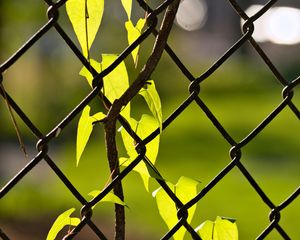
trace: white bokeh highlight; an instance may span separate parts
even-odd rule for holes
[[[176,22],[178,26],[187,31],[194,31],[200,29],[205,23],[207,16],[207,7],[206,3],[202,0],[183,0],[182,2],[181,0],[177,13],[176,18]]]
[[[254,27],[255,27],[253,35],[252,35],[255,40],[259,42],[266,42],[268,41],[277,44],[291,45],[300,43],[300,10],[296,8],[288,7],[275,7],[270,9],[258,19],[254,23]],[[260,10],[264,6],[260,5],[252,5],[246,10],[246,14],[250,17]],[[241,24],[242,26],[244,22],[242,19]]]

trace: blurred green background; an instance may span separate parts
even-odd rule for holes
[[[78,74],[82,66],[53,28],[3,74],[5,88],[37,127],[45,134],[54,128],[90,91],[87,82]],[[282,87],[248,43],[247,43],[213,74],[201,84],[200,97],[234,139],[241,142],[282,100],[281,93]],[[192,103],[161,135],[161,144],[156,166],[166,180],[176,184],[181,175],[201,181],[199,191],[230,162],[229,152],[230,146],[196,104]],[[59,214],[74,206],[77,210],[75,215],[79,216],[80,204],[54,174],[46,163],[41,162],[0,201],[0,227],[13,239],[44,239],[51,225]],[[257,137],[243,148],[241,161],[274,204],[278,205],[288,197],[299,185],[300,156],[299,121],[289,108],[285,108]],[[192,73],[197,77],[208,69],[240,36],[239,18],[226,2],[222,5],[209,3],[206,24],[199,30],[189,32],[175,25],[170,36],[169,44]],[[192,225],[196,227],[207,219],[214,220],[217,215],[236,218],[241,239],[255,239],[269,223],[268,216],[270,211],[238,169],[234,169],[199,202]],[[103,188],[109,176],[105,153],[103,130],[100,126],[96,126],[78,167],[76,168],[75,149],[77,118],[49,145],[49,155],[87,200],[89,191]],[[0,62],[4,62],[33,34],[48,20],[45,15],[47,7],[43,2],[14,0],[0,2]],[[168,230],[159,215],[155,201],[150,193],[160,186],[152,179],[149,194],[145,191],[141,180],[137,173],[132,172],[124,180],[125,201],[129,207],[126,211],[128,239],[160,239]],[[36,139],[18,117],[16,117],[29,157],[25,158],[18,144],[16,135],[5,102],[0,99],[0,182],[2,187],[37,154],[35,149]],[[165,53],[152,77],[161,96],[164,120],[189,96],[189,82]],[[127,45],[126,33],[124,28],[125,14],[119,2],[106,3],[104,18],[91,52],[92,57],[99,61],[102,53],[121,53]],[[292,80],[298,76],[300,62],[296,55],[300,45],[281,45],[262,43],[262,47],[286,79]],[[298,198],[282,211],[280,223],[292,239],[300,239],[299,222],[300,207]],[[111,238],[113,234],[113,204],[105,203],[95,209],[94,217],[101,230]],[[132,82],[149,55],[155,39],[150,36],[141,46],[138,66],[135,70],[130,55],[125,61]],[[63,8],[61,8],[59,22],[76,43],[76,38]],[[137,96],[133,101],[134,115],[138,118],[147,110],[141,98]],[[86,227],[77,239],[97,239]],[[213,15],[212,7],[218,12],[222,11],[229,16],[228,21],[217,21],[219,16]],[[296,87],[293,102],[300,109],[299,87]],[[96,98],[92,103],[94,111],[103,109]],[[274,230],[266,239],[283,239]],[[135,10],[133,18],[144,17],[142,10]],[[124,156],[125,152],[120,142],[119,156]],[[152,1],[154,7],[158,2]],[[136,4],[133,9],[139,9]]]

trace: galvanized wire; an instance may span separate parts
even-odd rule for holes
[[[187,221],[188,209],[196,204],[228,174],[236,167],[242,174],[264,203],[270,210],[270,224],[264,227],[257,239],[263,239],[275,230],[285,239],[290,239],[288,233],[280,224],[280,213],[298,198],[300,191],[299,187],[279,205],[274,204],[272,200],[264,191],[242,162],[242,156],[243,148],[250,142],[255,140],[257,135],[265,129],[284,109],[289,108],[296,117],[300,120],[300,111],[293,102],[293,92],[300,82],[300,76],[292,81],[287,81],[252,36],[254,29],[254,22],[264,15],[277,1],[270,1],[254,15],[249,17],[235,0],[229,0],[229,3],[240,17],[245,20],[240,38],[213,64],[201,76],[194,76],[176,54],[170,46],[166,44],[165,51],[190,83],[188,90],[190,95],[163,121],[162,132],[180,115],[184,113],[188,106],[195,102],[218,131],[223,139],[230,145],[230,153],[231,161],[216,175],[210,181],[196,196],[184,205],[168,186],[157,168],[153,166],[146,156],[146,150],[145,146],[161,133],[161,129],[157,129],[143,139],[139,137],[122,116],[118,117],[119,122],[137,143],[138,156],[95,197],[91,201],[87,201],[48,154],[49,144],[55,138],[71,123],[92,100],[98,98],[103,102],[105,107],[109,109],[111,104],[101,90],[103,86],[103,78],[116,68],[134,49],[151,35],[157,36],[157,18],[174,0],[166,0],[156,8],[152,10],[145,1],[137,0],[141,8],[148,12],[148,27],[135,42],[128,46],[110,66],[101,72],[97,72],[91,65],[58,22],[60,9],[65,5],[66,0],[54,2],[50,0],[43,0],[49,7],[47,13],[49,20],[27,41],[10,57],[0,65],[0,84],[6,81],[2,74],[12,66],[51,29],[55,29],[72,52],[93,75],[93,88],[85,98],[56,126],[52,127],[52,130],[43,134],[5,89],[1,86],[0,91],[1,95],[37,139],[36,147],[38,154],[33,158],[14,176],[1,188],[0,198],[5,197],[30,172],[42,161],[44,161],[82,206],[80,224],[73,229],[64,239],[73,239],[87,224],[99,239],[108,239],[93,221],[92,207],[100,201],[119,183],[123,181],[136,165],[143,161],[157,173],[161,178],[156,181],[163,188],[178,208],[178,223],[160,239],[170,239],[183,225],[193,239],[200,239],[194,229]],[[236,141],[202,99],[200,95],[202,82],[208,81],[213,73],[247,42],[250,44],[283,87],[282,92],[282,101],[270,112],[268,116],[240,141]],[[1,239],[9,239],[4,229],[0,228],[0,235]]]

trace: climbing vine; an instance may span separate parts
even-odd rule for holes
[[[126,64],[122,61],[102,79],[103,85],[100,96],[104,96],[111,104],[102,99],[106,112],[93,109],[88,105],[84,108],[78,123],[76,146],[76,165],[80,164],[80,160],[95,125],[99,124],[103,125],[108,163],[111,171],[108,183],[120,174],[120,166],[126,167],[136,159],[138,155],[136,148],[137,143],[123,126],[117,131],[116,120],[121,117],[130,127],[140,139],[145,139],[151,133],[157,129],[162,130],[163,124],[161,101],[155,85],[155,80],[151,79],[151,75],[160,60],[163,51],[175,17],[179,2],[176,0],[168,6],[151,54],[135,80],[129,79]],[[118,54],[102,53],[98,60],[90,58],[90,50],[100,26],[104,12],[104,0],[67,0],[66,5],[66,11],[78,40],[84,56],[91,67],[99,73],[107,70],[111,64],[115,63],[118,58]],[[160,134],[146,145],[147,150],[144,159],[133,169],[140,174],[147,193],[149,190],[149,181],[151,177],[164,182],[184,205],[197,194],[199,182],[183,176],[179,178],[177,183],[173,184],[161,178],[160,174],[153,169],[158,155],[160,139]],[[195,229],[201,239],[207,240],[226,239],[234,240],[238,238],[237,228],[234,220],[218,217],[213,221],[206,221]],[[115,204],[115,239],[125,239],[125,209],[126,205],[121,181],[114,187],[113,191],[106,195],[98,204],[102,202],[110,202]],[[178,222],[177,207],[162,187],[152,193],[157,203],[158,211],[170,230]],[[132,0],[120,0],[127,17],[124,24],[127,34],[128,45],[132,45],[140,37],[148,22],[149,13],[146,13],[134,23],[131,18]],[[65,226],[69,226],[69,231],[82,222],[80,218],[70,216],[76,210],[72,208],[58,216],[48,233],[47,240],[53,240]],[[149,109],[150,114],[142,113],[139,119],[135,119],[131,113],[131,99],[138,94],[141,95]],[[94,89],[93,82],[95,77],[87,67],[83,67],[78,74],[84,77],[89,85]],[[118,156],[116,140],[117,135],[121,136],[127,156]],[[131,53],[133,66],[137,67],[140,46],[138,44]],[[187,229],[181,227],[173,236],[175,240],[183,239]],[[196,204],[188,210],[187,222],[191,223],[196,207]],[[97,189],[88,194],[93,198],[97,197],[102,191]]]

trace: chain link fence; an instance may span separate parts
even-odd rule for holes
[[[14,176],[2,187],[0,195],[4,199],[14,187],[22,183],[23,178],[42,162],[46,163],[82,206],[81,215],[81,222],[66,235],[64,239],[76,238],[77,234],[85,227],[89,227],[99,239],[107,239],[101,228],[93,221],[92,208],[127,177],[137,164],[143,161],[147,162],[145,146],[155,138],[161,131],[157,129],[144,139],[140,138],[125,120],[119,115],[118,120],[137,143],[138,157],[123,170],[116,174],[108,185],[95,197],[90,202],[85,198],[57,165],[55,161],[48,153],[51,141],[62,136],[65,128],[70,124],[93,99],[100,99],[109,110],[112,105],[101,91],[103,78],[122,62],[132,52],[135,47],[152,35],[159,36],[157,28],[157,20],[174,1],[166,0],[153,10],[143,0],[136,0],[140,7],[150,13],[147,28],[135,42],[124,50],[119,56],[106,70],[99,73],[87,61],[70,37],[59,23],[59,14],[67,0],[56,1],[44,0],[49,6],[47,13],[49,19],[27,42],[5,61],[0,66],[0,79],[1,87],[0,92],[3,99],[7,104],[12,115],[17,115],[37,138],[36,146],[38,153]],[[277,231],[283,239],[291,239],[288,232],[281,225],[280,218],[282,211],[290,206],[299,197],[300,187],[297,188],[279,204],[275,204],[258,183],[243,162],[243,148],[256,139],[257,135],[263,131],[270,123],[286,109],[292,112],[299,121],[300,112],[293,100],[294,92],[300,82],[300,78],[289,81],[283,76],[252,36],[254,31],[254,22],[264,15],[277,1],[271,0],[252,16],[248,16],[236,0],[227,1],[244,21],[241,36],[225,53],[200,76],[193,75],[186,65],[176,54],[176,49],[172,49],[167,43],[162,47],[190,83],[188,90],[189,94],[188,98],[179,105],[176,110],[163,121],[163,131],[171,125],[177,117],[185,113],[188,106],[194,103],[204,112],[207,118],[230,146],[230,152],[231,162],[224,164],[224,168],[216,175],[209,182],[195,197],[185,204],[181,202],[176,195],[162,179],[157,179],[158,184],[163,188],[178,208],[178,223],[160,239],[169,239],[182,227],[186,228],[190,237],[194,239],[201,239],[187,220],[188,210],[203,199],[208,193],[234,169],[238,169],[257,194],[262,202],[270,209],[269,225],[262,227],[262,232],[256,239],[264,239],[273,231]],[[3,73],[10,68],[31,48],[46,34],[54,29],[58,33],[73,53],[91,73],[94,77],[93,84],[94,88],[90,92],[59,124],[53,127],[51,131],[45,133],[41,131],[22,109],[19,105],[4,88],[6,79]],[[201,86],[203,82],[209,81],[214,72],[219,68],[236,52],[244,45],[250,43],[252,47],[257,53],[274,76],[282,86],[282,99],[274,109],[247,135],[240,141],[236,141],[223,125],[222,120],[218,118],[201,97]],[[10,238],[5,228],[0,227],[0,237],[5,240]],[[155,166],[149,165],[157,174],[161,176],[160,171]],[[1,161],[5,163],[10,161],[1,157]]]

